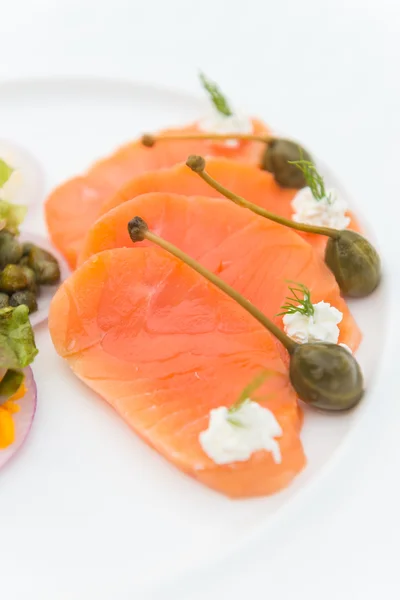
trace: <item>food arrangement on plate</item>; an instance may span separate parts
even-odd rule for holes
[[[355,408],[364,395],[363,377],[355,355],[363,336],[346,303],[346,297],[361,298],[372,294],[381,280],[380,259],[338,190],[327,187],[310,153],[294,141],[276,137],[262,121],[237,112],[214,83],[201,74],[201,81],[210,99],[210,114],[194,123],[141,136],[54,189],[45,202],[45,217],[51,242],[74,272],[58,287],[50,306],[49,329],[56,352],[67,361],[73,373],[110,405],[142,439],[183,472],[216,491],[233,498],[268,495],[287,487],[307,464],[301,440],[304,404],[333,414]],[[32,248],[23,246],[21,268],[33,268]],[[39,254],[49,272],[54,267],[46,254]]]

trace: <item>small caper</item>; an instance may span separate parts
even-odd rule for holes
[[[297,346],[291,356],[290,369],[290,377],[292,384],[300,399],[314,407],[330,411],[343,411],[354,407],[361,399],[364,393],[362,373],[357,362],[351,353],[343,347],[335,344],[330,344],[322,343],[308,343]]]
[[[29,265],[29,256],[23,256],[18,263],[20,266],[24,266],[24,267]]]
[[[342,230],[336,238],[329,238],[326,248],[325,255],[325,262],[334,275],[341,290],[345,295],[353,297],[363,297],[369,295],[375,290],[379,283],[381,278],[381,262],[378,253],[370,243],[362,235],[350,230]]]
[[[55,258],[53,254],[44,249],[39,247],[32,244],[32,249],[31,247],[30,253],[34,252],[36,256],[37,256],[39,260],[44,260],[50,262],[58,263],[57,259]]]
[[[35,247],[30,250],[28,257],[28,265],[35,273],[37,282],[40,284],[51,285],[58,283],[61,277],[60,270],[58,263],[54,256],[50,253],[38,247]]]
[[[303,173],[294,165],[287,161],[296,161],[302,159],[312,161],[311,157],[307,151],[303,149],[296,143],[290,140],[279,138],[275,138],[267,145],[263,155],[261,164],[261,168],[272,173],[277,183],[282,187],[287,188],[300,189],[307,186]]]
[[[37,284],[35,272],[29,267],[27,266],[23,266],[21,267],[26,277],[28,282],[27,289],[31,291],[36,295],[38,294],[39,290],[39,285]]]
[[[21,266],[12,264],[8,264],[3,270],[0,274],[0,291],[8,293],[12,293],[26,288],[28,284],[27,278]]]
[[[22,248],[16,237],[9,232],[5,230],[0,231],[0,268],[4,268],[9,264],[17,264],[22,256]]]
[[[9,306],[9,297],[8,295],[4,293],[0,293],[0,309],[4,308]]]
[[[28,256],[30,252],[35,246],[32,242],[24,242],[22,245],[22,253],[23,257]]]
[[[34,269],[38,283],[46,285],[54,285],[60,281],[60,270],[58,264],[53,262],[45,261],[39,261],[35,264]]]
[[[12,294],[10,298],[10,306],[17,307],[15,306],[26,305],[28,308],[30,313],[36,312],[38,308],[36,296],[32,291],[28,290],[24,290],[22,291],[18,291]]]

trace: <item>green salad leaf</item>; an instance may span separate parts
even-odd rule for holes
[[[23,304],[17,307],[7,307],[0,310],[0,368],[5,369],[18,370],[26,367],[31,364],[38,353],[35,343],[34,334],[29,319],[29,308]]]
[[[27,213],[27,207],[22,205],[17,205],[4,200],[0,200],[0,229],[6,229],[15,235],[19,234],[19,226],[24,220]]]
[[[0,158],[0,188],[4,186],[10,178],[12,174],[14,171],[14,169],[8,165],[5,161]]]

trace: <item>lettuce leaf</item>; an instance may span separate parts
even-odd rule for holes
[[[14,204],[4,200],[0,200],[0,229],[6,229],[15,235],[19,234],[19,226],[24,220],[27,212],[27,208],[26,206]]]
[[[7,307],[0,310],[0,368],[3,369],[19,370],[31,364],[38,353],[35,343],[34,334],[29,319],[29,311],[25,304],[14,308]]]

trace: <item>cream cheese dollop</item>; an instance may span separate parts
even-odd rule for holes
[[[247,399],[234,412],[230,412],[228,408],[224,406],[211,410],[208,428],[200,433],[199,440],[204,452],[217,464],[221,465],[239,461],[247,461],[253,453],[262,450],[270,452],[275,462],[279,464],[281,460],[281,453],[279,443],[275,438],[282,436],[282,430],[273,413],[258,403]]]
[[[292,201],[293,214],[292,219],[297,222],[318,226],[329,227],[341,230],[346,229],[350,222],[350,218],[346,214],[348,207],[347,203],[341,195],[334,189],[328,189],[325,196],[321,199],[315,199],[309,187],[305,187],[298,192]]]
[[[328,303],[322,301],[313,305],[314,314],[309,316],[296,311],[292,313],[284,315],[283,320],[285,333],[295,341],[299,343],[322,342],[337,343],[340,333],[338,325],[343,320],[343,313],[333,306]]]
[[[249,134],[253,133],[253,124],[251,119],[247,116],[239,111],[234,111],[232,115],[225,115],[219,112],[215,107],[211,107],[210,112],[202,119],[198,122],[198,126],[201,131],[219,134]],[[240,141],[232,139],[221,142],[218,142],[228,147],[236,147],[239,145]]]

